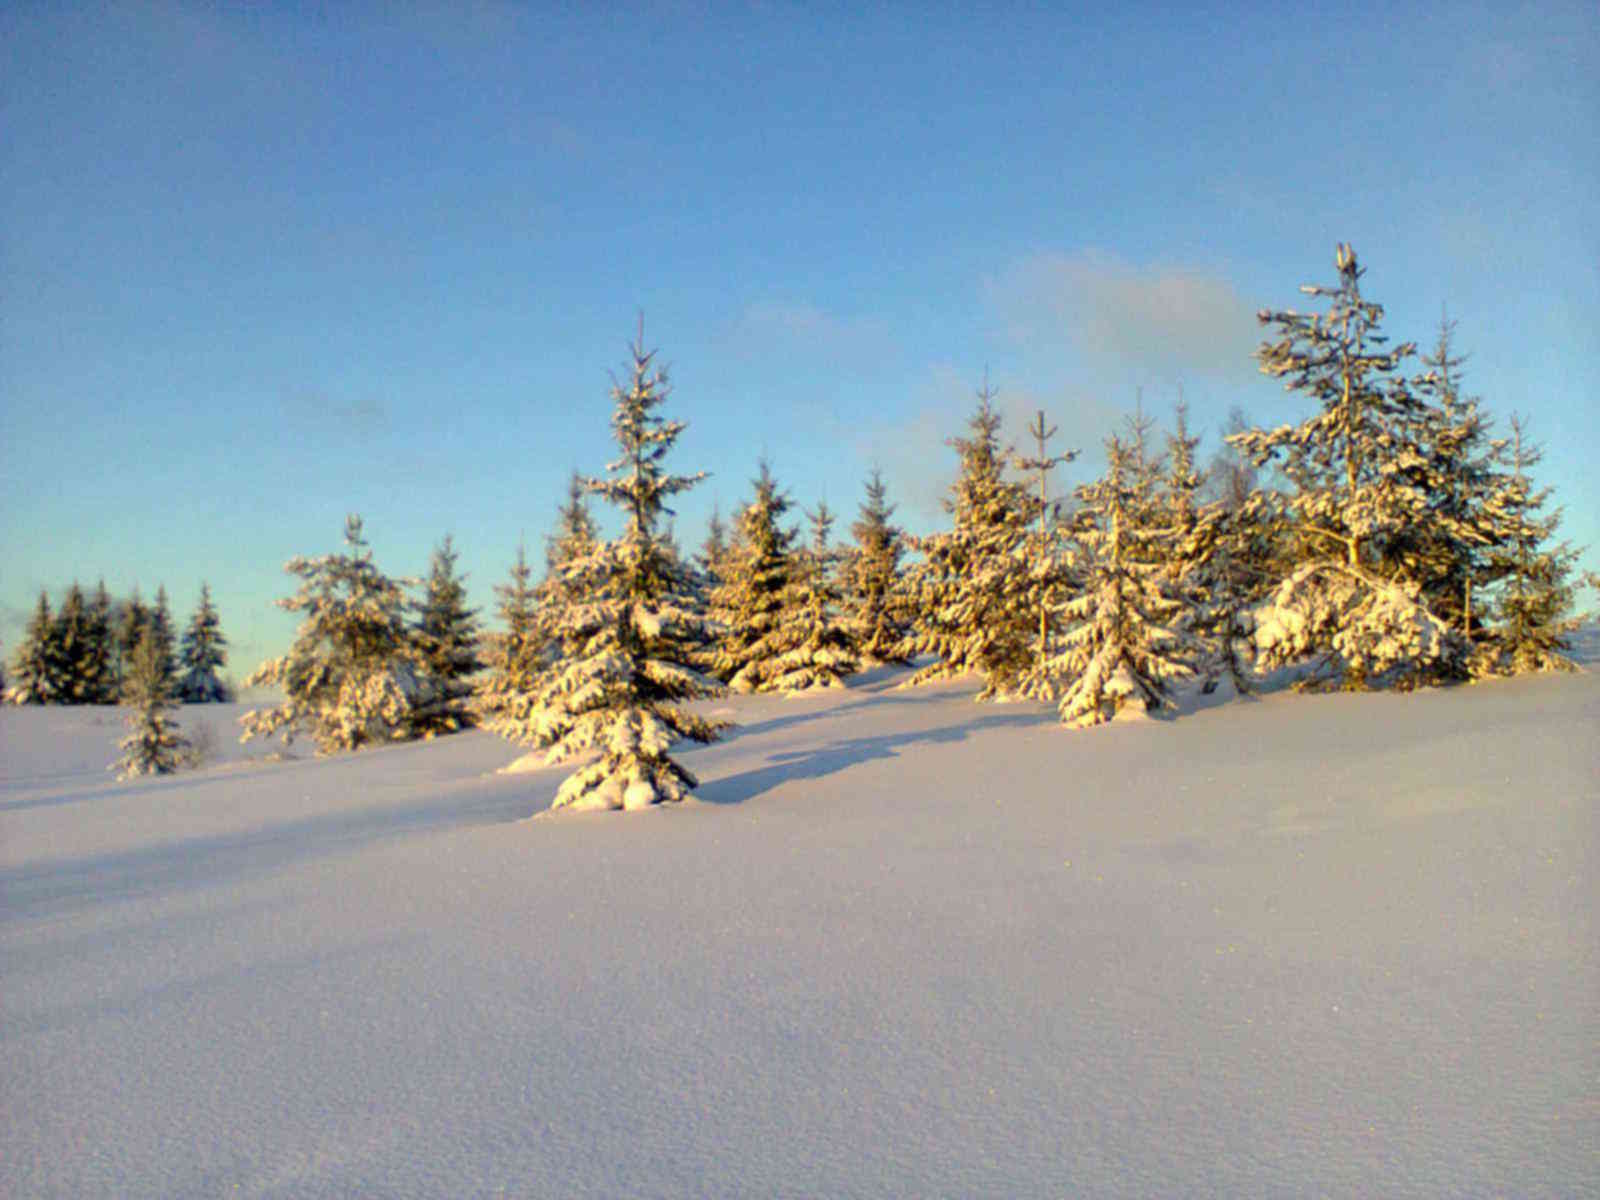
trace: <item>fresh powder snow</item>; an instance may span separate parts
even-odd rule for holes
[[[705,715],[738,720],[723,743],[680,749],[699,799],[634,815],[546,813],[566,769],[499,774],[522,751],[483,731],[318,759],[235,742],[238,706],[185,707],[183,731],[212,747],[208,765],[174,776],[118,783],[108,772],[123,718],[110,708],[0,710],[0,946],[4,1001],[0,1029],[0,1194],[17,1197],[818,1195],[1577,1196],[1600,1181],[1600,976],[1596,956],[1600,673],[1527,677],[1408,694],[1182,698],[1181,716],[1070,731],[1047,704],[975,705],[976,678],[898,690],[904,671],[879,668],[825,694],[707,700]]]

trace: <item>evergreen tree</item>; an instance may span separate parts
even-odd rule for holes
[[[309,558],[295,556],[284,569],[301,580],[296,595],[277,601],[278,607],[305,615],[288,655],[262,663],[247,682],[247,686],[275,685],[283,689],[287,700],[277,708],[252,711],[241,718],[245,739],[282,733],[288,743],[299,733],[310,734],[322,754],[414,737],[434,697],[425,684],[421,660],[405,622],[406,598],[402,586],[414,581],[390,579],[373,564],[359,515],[346,519],[346,553]]]
[[[1338,287],[1307,286],[1301,291],[1329,302],[1325,314],[1261,311],[1258,319],[1278,332],[1256,352],[1262,371],[1318,402],[1321,411],[1297,426],[1243,432],[1228,439],[1259,465],[1278,460],[1296,492],[1283,501],[1285,513],[1305,542],[1294,569],[1257,612],[1256,646],[1269,666],[1315,657],[1317,678],[1361,689],[1388,673],[1405,682],[1446,669],[1452,653],[1452,634],[1424,604],[1421,580],[1408,565],[1406,550],[1427,518],[1429,496],[1408,469],[1424,457],[1414,438],[1424,413],[1416,382],[1399,375],[1400,365],[1416,351],[1409,342],[1389,350],[1380,329],[1383,307],[1362,297],[1355,253],[1343,244],[1337,251]]]
[[[577,648],[548,675],[539,695],[537,741],[550,746],[546,761],[556,764],[597,750],[599,759],[568,777],[557,792],[553,807],[633,809],[687,797],[698,781],[668,753],[676,740],[713,741],[723,727],[685,709],[682,703],[716,695],[719,690],[695,670],[696,651],[710,634],[695,605],[691,575],[665,545],[659,525],[670,513],[665,501],[706,477],[668,475],[660,464],[686,426],[655,414],[668,392],[666,372],[653,366],[654,353],[643,350],[642,334],[632,347],[627,384],[614,385],[612,428],[621,453],[608,467],[609,477],[585,480],[585,487],[619,507],[624,515],[623,535],[562,566],[561,577],[584,601],[568,606],[555,633],[560,644]]]
[[[537,596],[524,545],[519,543],[516,560],[510,569],[508,584],[496,585],[498,615],[505,630],[488,638],[485,673],[478,685],[473,705],[482,725],[503,736],[517,738],[543,667]]]
[[[229,688],[218,673],[226,664],[227,641],[220,629],[220,619],[210,597],[208,585],[202,582],[197,607],[181,638],[179,661],[179,675],[176,692],[181,704],[228,703],[232,698]]]
[[[697,557],[698,563],[703,573],[708,593],[724,582],[728,571],[730,550],[727,539],[727,531],[718,506],[714,505],[708,521],[706,538]]]
[[[1036,618],[1033,605],[1034,586],[1026,570],[1028,528],[1036,510],[1024,486],[1004,478],[1006,455],[999,441],[1000,418],[993,408],[994,393],[985,383],[969,425],[970,437],[950,440],[960,457],[961,471],[946,507],[953,515],[954,529],[915,541],[923,557],[907,578],[915,614],[913,631],[904,648],[910,654],[933,654],[939,661],[919,671],[907,683],[912,685],[974,671],[985,677],[979,700],[993,698],[1016,690],[1031,665]]]
[[[1576,590],[1572,578],[1578,554],[1565,543],[1549,544],[1561,520],[1560,509],[1541,515],[1550,489],[1536,489],[1526,473],[1539,463],[1543,452],[1525,437],[1526,422],[1519,417],[1511,418],[1510,475],[1504,477],[1494,504],[1500,515],[1501,537],[1489,552],[1490,567],[1500,578],[1490,669],[1517,673],[1572,669],[1570,636],[1581,622],[1570,614]]]
[[[70,705],[98,704],[98,646],[88,603],[78,582],[74,581],[69,588],[53,624],[52,649],[57,671],[52,687],[54,703]]]
[[[1171,531],[1148,522],[1159,506],[1150,492],[1151,475],[1133,447],[1114,436],[1107,443],[1107,475],[1078,489],[1077,537],[1083,569],[1083,592],[1061,605],[1060,616],[1066,627],[1056,652],[1048,659],[1044,670],[1057,681],[1058,711],[1064,723],[1082,727],[1110,720],[1129,704],[1147,710],[1171,706],[1170,681],[1193,673],[1193,663],[1200,648],[1186,627],[1183,601],[1174,597],[1174,582],[1163,546]]]
[[[175,684],[177,677],[177,661],[175,628],[165,587],[161,584],[158,588],[155,605],[148,612],[147,625],[155,644],[159,664],[170,688]]]
[[[36,608],[25,629],[22,641],[18,645],[13,662],[13,678],[5,694],[6,702],[17,705],[54,703],[59,673],[53,646],[55,623],[46,593],[41,589]]]
[[[1054,510],[1049,497],[1048,475],[1057,466],[1072,462],[1077,456],[1076,449],[1052,456],[1047,447],[1059,430],[1048,425],[1043,411],[1039,410],[1027,431],[1035,442],[1035,455],[1018,457],[1015,462],[1017,469],[1033,473],[1037,478],[1037,528],[1027,536],[1024,552],[1029,588],[1029,606],[1036,615],[1037,629],[1033,660],[1019,690],[1028,696],[1054,698],[1046,666],[1054,624],[1052,614],[1061,604],[1070,585],[1071,556],[1058,527],[1052,520]]]
[[[177,708],[172,693],[171,675],[167,670],[157,632],[153,626],[148,625],[130,663],[125,702],[132,708],[127,719],[129,734],[119,745],[124,755],[114,767],[122,779],[151,774],[168,774],[178,770],[188,744],[170,715]]]
[[[860,664],[839,611],[843,596],[836,579],[837,555],[828,543],[834,518],[824,502],[808,515],[812,530],[812,544],[795,559],[793,577],[786,601],[787,615],[778,628],[774,646],[778,653],[770,659],[771,673],[760,690],[791,694],[814,689],[841,687],[844,679],[860,670]]]
[[[711,616],[721,631],[711,663],[713,673],[737,692],[764,692],[774,690],[780,656],[793,648],[784,625],[793,604],[792,588],[796,569],[793,532],[779,525],[791,505],[787,495],[780,491],[765,458],[760,463],[752,497],[738,515],[738,551],[731,557],[724,582],[711,593]]]
[[[562,638],[561,631],[571,626],[565,615],[569,608],[586,600],[579,583],[567,577],[566,570],[570,564],[590,559],[599,547],[596,528],[587,503],[588,488],[580,475],[575,471],[570,478],[567,503],[558,510],[555,532],[546,540],[546,575],[538,590],[537,599],[544,660],[551,663],[570,657],[581,647]],[[664,553],[668,543],[662,539]]]
[[[112,601],[102,579],[97,585],[93,598],[89,601],[85,619],[86,651],[83,667],[86,702],[101,705],[117,704],[120,689],[116,666],[116,652]]]
[[[848,560],[847,579],[848,626],[864,665],[908,665],[911,659],[903,647],[911,628],[901,571],[901,561],[905,551],[904,532],[889,522],[896,506],[889,504],[881,473],[875,466],[864,485],[866,498],[859,508],[859,519],[850,527],[855,543]]]
[[[448,534],[434,551],[417,614],[414,636],[427,691],[433,696],[424,713],[419,713],[416,728],[425,737],[467,728],[474,721],[469,702],[473,693],[471,677],[483,667],[478,657],[476,612],[467,607],[465,578],[455,573],[458,555]]]
[[[115,608],[112,621],[114,632],[114,656],[119,697],[123,695],[131,669],[134,654],[150,619],[150,611],[143,601],[136,586],[131,596]]]

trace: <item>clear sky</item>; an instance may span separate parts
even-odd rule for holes
[[[1592,4],[1376,5],[507,5],[459,2],[434,5],[0,5],[0,633],[9,656],[39,589],[104,579],[115,595],[166,583],[181,622],[209,580],[241,675],[292,638],[284,559],[338,549],[345,513],[361,512],[380,567],[421,575],[433,544],[451,532],[485,616],[523,536],[536,563],[571,469],[599,473],[610,456],[608,390],[640,315],[675,384],[666,413],[690,422],[670,465],[715,474],[679,504],[679,540],[698,546],[710,506],[736,507],[763,452],[800,506],[826,499],[848,525],[875,462],[912,530],[936,528],[959,434],[987,367],[1014,434],[1041,407],[1083,453],[1061,486],[1096,475],[1101,441],[1136,398],[1164,417],[1182,386],[1209,449],[1230,406],[1277,425],[1308,410],[1254,370],[1255,309],[1296,305],[1301,282],[1332,282],[1334,243],[1353,242],[1395,337],[1431,343],[1444,305],[1457,321],[1468,386],[1495,414],[1528,413],[1571,538],[1600,567],[1600,35]]]

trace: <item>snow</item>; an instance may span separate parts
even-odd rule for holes
[[[897,691],[903,672],[877,669],[836,692],[712,701],[742,724],[722,743],[682,750],[700,800],[641,813],[543,815],[567,769],[497,774],[520,750],[482,732],[322,759],[267,760],[268,746],[234,743],[235,706],[183,709],[184,732],[209,725],[215,760],[199,772],[119,784],[108,776],[122,717],[112,709],[0,710],[0,1080],[0,1194],[11,1196],[1197,1195],[1577,1196],[1600,1179],[1596,809],[1600,796],[1600,673],[1530,677],[1410,694],[1187,698],[1182,716],[1073,732],[1045,704],[974,705],[975,679]]]

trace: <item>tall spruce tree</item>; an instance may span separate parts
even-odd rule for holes
[[[896,508],[887,501],[887,490],[880,471],[875,466],[864,484],[865,498],[858,509],[859,517],[850,527],[854,543],[847,560],[845,592],[849,615],[847,623],[863,665],[907,665],[911,660],[904,647],[911,625],[900,565],[905,552],[905,535],[890,520]]]
[[[711,615],[720,632],[711,663],[714,674],[737,692],[764,692],[773,690],[780,671],[776,661],[792,647],[784,622],[790,617],[794,599],[792,587],[796,570],[794,544],[796,533],[780,524],[790,507],[789,497],[780,490],[766,459],[761,460],[751,499],[739,512],[737,550],[730,557],[724,582],[711,592]]]
[[[477,651],[477,613],[467,606],[465,578],[457,573],[458,554],[448,534],[433,553],[417,611],[414,636],[431,702],[418,716],[417,731],[424,737],[457,731],[475,723],[470,703],[473,692],[472,678],[482,667]]]
[[[1056,513],[1049,494],[1049,475],[1055,468],[1075,460],[1078,451],[1072,449],[1059,454],[1049,454],[1049,444],[1059,430],[1048,424],[1043,410],[1039,410],[1026,431],[1035,443],[1034,455],[1016,457],[1015,464],[1018,470],[1034,474],[1037,482],[1036,527],[1027,537],[1024,552],[1030,594],[1028,603],[1036,615],[1037,629],[1033,660],[1024,676],[1020,691],[1031,696],[1053,698],[1046,665],[1053,628],[1053,615],[1065,598],[1065,592],[1071,585],[1071,552],[1054,517]]]
[[[98,661],[100,653],[88,602],[79,583],[75,580],[69,587],[54,621],[52,646],[58,672],[53,689],[53,702],[69,706],[100,703]]]
[[[171,715],[177,707],[170,673],[167,669],[157,631],[148,625],[130,663],[125,700],[131,709],[127,719],[129,734],[119,745],[123,756],[113,767],[122,779],[151,774],[168,774],[178,770],[188,744]]]
[[[154,606],[149,610],[148,625],[156,646],[158,661],[170,688],[175,683],[177,676],[177,640],[168,595],[164,586],[159,584]]]
[[[1005,477],[1007,455],[999,440],[1000,417],[993,407],[994,394],[986,382],[978,394],[978,407],[969,422],[969,436],[949,442],[960,456],[961,470],[946,506],[955,523],[952,531],[915,540],[923,558],[907,575],[915,618],[913,630],[903,649],[913,655],[932,654],[938,661],[916,673],[907,683],[913,685],[968,672],[981,673],[985,683],[977,699],[995,698],[1017,690],[1031,664],[1036,618],[1032,603],[1034,588],[1025,569],[1029,528],[1036,508],[1024,486]]]
[[[1065,628],[1055,653],[1046,661],[1045,672],[1057,679],[1058,711],[1063,723],[1083,727],[1112,719],[1130,705],[1143,712],[1171,705],[1170,682],[1191,674],[1200,647],[1187,627],[1185,605],[1177,595],[1166,552],[1167,527],[1150,523],[1160,506],[1151,492],[1151,476],[1135,447],[1114,436],[1107,443],[1107,472],[1099,481],[1079,487],[1075,534],[1080,546],[1083,591],[1062,604],[1059,615]]]
[[[661,522],[672,515],[665,502],[700,482],[706,475],[669,475],[661,464],[686,426],[656,414],[669,389],[665,370],[653,366],[654,352],[644,350],[642,333],[631,347],[627,381],[613,386],[612,428],[621,454],[608,465],[608,477],[587,479],[584,486],[621,509],[625,523],[621,536],[562,566],[561,577],[585,602],[568,606],[555,633],[560,644],[575,648],[549,675],[538,697],[538,741],[550,745],[546,760],[554,764],[596,751],[600,758],[567,777],[557,792],[553,807],[632,809],[687,798],[698,781],[669,751],[677,740],[714,741],[723,726],[684,708],[684,702],[715,696],[720,690],[695,670],[696,653],[710,634],[695,602],[691,574],[665,544]]]
[[[197,606],[181,638],[178,663],[176,697],[180,702],[189,704],[228,703],[232,698],[230,689],[218,673],[226,664],[227,641],[220,628],[220,618],[210,596],[208,584],[202,582]]]
[[[1261,370],[1318,403],[1320,411],[1298,425],[1235,434],[1228,439],[1259,465],[1278,461],[1295,491],[1283,500],[1285,513],[1303,540],[1299,561],[1257,613],[1256,644],[1268,666],[1312,659],[1317,663],[1308,684],[1335,683],[1361,690],[1386,675],[1404,683],[1445,671],[1454,652],[1452,631],[1426,607],[1422,582],[1405,555],[1428,511],[1429,496],[1407,467],[1424,457],[1413,436],[1425,414],[1417,392],[1428,383],[1403,377],[1399,368],[1416,353],[1413,343],[1390,348],[1381,330],[1383,308],[1362,296],[1359,282],[1363,273],[1350,246],[1341,244],[1335,254],[1340,283],[1334,287],[1307,285],[1301,291],[1328,302],[1324,313],[1263,310],[1257,317],[1277,334],[1256,351]]]
[[[305,614],[288,655],[262,663],[247,681],[247,686],[277,685],[286,694],[285,702],[276,708],[253,711],[242,716],[243,740],[282,733],[287,743],[301,733],[312,737],[323,754],[418,736],[420,722],[435,697],[426,686],[421,659],[405,621],[406,599],[403,587],[415,581],[391,579],[374,565],[359,516],[351,514],[346,523],[344,553],[313,558],[294,556],[284,569],[301,580],[295,595],[275,602],[285,610]]]
[[[132,666],[133,657],[150,618],[150,610],[143,602],[137,585],[129,597],[115,606],[113,619],[114,637],[114,654],[119,696],[124,692]]]

